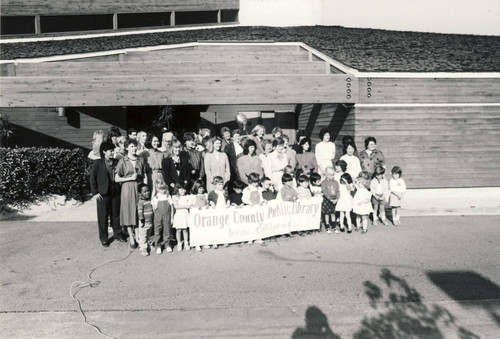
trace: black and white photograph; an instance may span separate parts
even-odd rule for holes
[[[0,338],[137,338],[408,339],[500,338],[500,51],[500,1],[293,0],[0,0]]]

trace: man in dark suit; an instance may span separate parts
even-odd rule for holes
[[[230,166],[231,178],[231,182],[239,178],[239,174],[237,166],[237,159],[242,155],[243,149],[240,144],[241,136],[241,131],[238,129],[232,131],[232,141],[225,147],[224,152],[227,154]]]
[[[113,158],[114,145],[110,142],[103,142],[100,147],[100,159],[94,161],[90,176],[90,184],[93,197],[97,203],[97,212],[99,236],[102,246],[109,247],[108,234],[108,219],[110,216],[114,237],[117,241],[123,242],[127,241],[123,237],[120,225],[120,185],[114,181],[115,175],[115,169],[117,164],[117,160]]]

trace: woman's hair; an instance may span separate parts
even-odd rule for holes
[[[357,149],[355,144],[354,142],[349,140],[350,141],[346,141],[346,143],[343,143],[343,154],[347,154],[347,149],[350,145],[352,148],[353,146],[355,153]]]
[[[128,137],[123,136],[119,136],[118,138],[117,136],[117,142],[118,146],[120,144],[125,144],[125,143],[128,138]]]
[[[280,133],[282,134],[283,133],[281,128],[279,127],[274,127],[271,132],[272,136],[274,137],[275,134],[279,132]]]
[[[104,140],[104,134],[102,130],[97,130],[93,132],[92,147],[94,153],[98,153],[99,152],[99,148],[101,144]]]
[[[114,150],[115,147],[113,143],[109,141],[108,141],[101,143],[101,144],[99,148],[99,152],[101,159],[104,159],[104,152],[108,151],[109,150]]]
[[[272,146],[273,142],[271,139],[265,138],[267,139],[263,139],[261,143],[263,149],[265,150],[265,146],[269,144]]]
[[[221,128],[221,136],[222,136],[227,132],[229,132],[231,135],[231,131],[230,128],[229,128],[225,126]]]
[[[260,183],[260,179],[259,174],[253,172],[251,173],[247,176],[249,184],[250,183]]]
[[[349,173],[345,173],[341,175],[340,180],[341,181],[343,181],[348,184],[352,184],[353,182],[351,175]]]
[[[347,168],[347,163],[343,160],[339,160],[335,162],[335,166],[339,166],[341,168],[342,172],[345,172]]]
[[[282,183],[284,184],[288,182],[292,182],[293,180],[293,176],[291,174],[285,173],[287,174],[283,174],[282,179]]]
[[[322,128],[319,133],[319,137],[322,142],[324,136],[326,133],[330,134],[330,138],[331,137],[331,133],[329,129],[327,128]]]
[[[177,146],[182,147],[182,143],[178,140],[176,139],[174,140],[173,140],[172,144],[172,148],[177,147]]]
[[[354,138],[351,136],[346,136],[342,137],[342,145],[345,146],[346,144],[346,143],[350,142],[354,143]]]
[[[315,172],[313,173],[311,173],[310,178],[310,182],[313,183],[313,184],[319,182],[317,181],[321,181],[321,175]]]
[[[142,135],[146,135],[147,137],[147,133],[144,131],[139,131],[137,134],[137,138],[138,142],[140,140]]]
[[[212,138],[211,139],[212,144],[215,144],[216,141],[220,141],[221,143],[221,147],[222,145],[222,138],[218,136],[216,136]],[[218,151],[222,152],[222,146],[221,149]],[[214,148],[213,147],[212,152],[216,149]]]
[[[188,190],[188,184],[187,184],[183,182],[180,182],[176,184],[174,188],[174,194],[177,195],[179,194],[179,190],[182,189],[186,191],[187,194]]]
[[[198,191],[200,187],[205,188],[205,184],[203,180],[202,179],[199,179],[195,180],[192,186],[191,191],[192,194],[198,194]]]
[[[211,130],[207,128],[203,128],[201,129],[200,130],[200,136],[203,138],[207,136],[210,136],[211,134]]]
[[[256,136],[258,131],[260,130],[264,131],[264,135],[266,132],[265,127],[263,125],[259,124],[258,124],[252,129],[251,134],[254,136]]]
[[[249,148],[253,145],[256,151],[257,147],[255,140],[249,139],[244,143],[243,150],[243,155],[248,155],[249,153]],[[256,155],[256,152],[254,151],[253,155]]]
[[[117,137],[121,136],[121,133],[119,128],[115,126],[112,126],[108,129],[107,140],[111,142],[113,137]]]
[[[134,128],[129,128],[127,131],[127,135],[130,135],[134,133],[137,133],[137,130]]]
[[[306,137],[307,137],[307,134],[305,130],[297,130],[296,137],[296,141],[299,142],[300,142],[301,138]]]
[[[281,137],[287,142],[289,142],[289,138],[288,135],[284,134],[282,134]]]
[[[284,145],[285,143],[284,139],[282,137],[278,137],[273,140],[273,148],[279,145]]]
[[[402,169],[398,166],[394,166],[391,171],[392,174],[396,174],[395,173],[399,174],[400,178],[402,175]]]
[[[369,143],[372,141],[376,144],[377,142],[375,137],[370,137],[372,136],[368,137],[367,137],[364,142],[365,144],[365,149],[368,148]]]
[[[157,137],[159,142],[160,141],[159,136],[158,138],[155,134],[149,133],[148,132],[145,144],[145,147],[149,149],[152,149],[152,142],[153,138]]]
[[[377,166],[375,169],[373,176],[374,179],[377,175],[384,175],[385,173],[385,168],[381,166]]]
[[[239,129],[235,129],[231,131],[231,136],[234,136],[236,134],[241,135],[241,131]]]
[[[215,185],[222,183],[222,184],[224,183],[224,179],[220,176],[215,176],[212,181],[212,184]]]
[[[304,144],[308,143],[309,145],[309,150],[308,148],[307,152],[311,152],[312,148],[312,146],[311,139],[309,137],[305,136],[299,141],[299,145],[298,150],[297,148],[299,154],[304,152],[303,147]]]
[[[297,180],[297,181],[299,184],[304,182],[308,182],[309,184],[309,178],[305,175],[300,175]]]
[[[128,138],[125,142],[124,146],[126,150],[128,148],[130,144],[134,144],[137,148],[138,144],[137,140]]]
[[[196,140],[196,136],[194,132],[185,132],[183,135],[183,141],[184,143],[188,141],[195,140]]]
[[[235,188],[240,189],[244,189],[246,185],[245,184],[244,182],[238,179],[237,179],[232,182],[232,188],[235,189]]]

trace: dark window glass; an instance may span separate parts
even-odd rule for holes
[[[165,12],[161,13],[138,13],[118,14],[118,28],[148,27],[157,26],[170,26],[170,12]]]
[[[1,16],[1,30],[0,35],[18,34],[35,34],[35,16]]]
[[[222,10],[221,13],[221,22],[237,22],[238,20],[238,10]]]
[[[41,16],[41,33],[60,32],[80,31],[93,30],[104,30],[113,28],[113,15],[111,14],[101,15],[79,15],[57,16]]]
[[[217,11],[204,11],[202,12],[175,12],[175,25],[187,25],[198,24],[217,23]]]

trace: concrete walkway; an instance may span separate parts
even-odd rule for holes
[[[419,189],[409,190],[406,195],[404,205],[401,211],[401,216],[434,216],[457,215],[500,215],[500,187],[493,187],[491,188],[467,188],[445,189]],[[82,204],[73,201],[65,202],[62,197],[54,197],[48,201],[32,206],[28,209],[13,214],[5,215],[0,220],[26,220],[39,222],[54,221],[76,221],[80,222],[91,221],[97,221],[95,201],[88,201]]]

